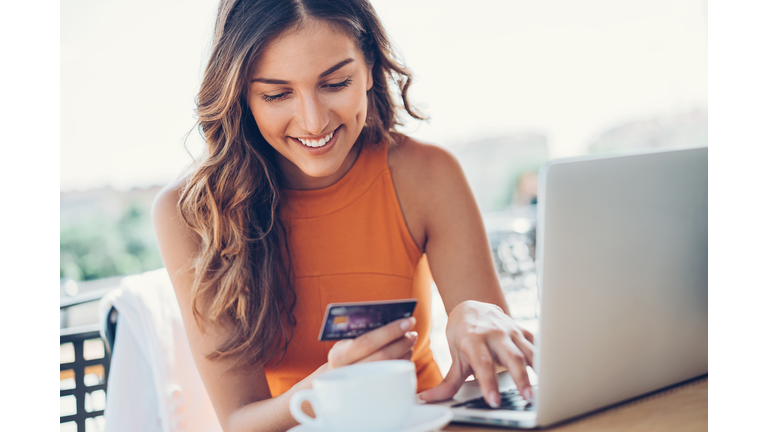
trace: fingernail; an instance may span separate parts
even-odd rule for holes
[[[418,337],[418,333],[415,331],[411,331],[407,333],[409,337],[409,338],[413,339],[417,339]]]
[[[496,392],[494,392],[489,395],[489,403],[491,407],[495,408],[499,408],[500,404],[500,395]]]
[[[534,398],[533,394],[532,387],[528,386],[529,387],[524,388],[522,392],[524,398],[530,402],[532,402]]]
[[[408,330],[413,327],[414,323],[413,324],[414,319],[412,318],[408,318],[401,323],[401,326],[402,330]]]

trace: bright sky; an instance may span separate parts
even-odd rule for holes
[[[551,158],[584,153],[589,142],[604,130],[628,120],[673,113],[707,105],[707,41],[705,0],[581,0],[509,1],[473,0],[470,8],[465,0],[372,0],[382,20],[415,77],[411,98],[431,116],[429,123],[408,124],[404,130],[420,139],[446,146],[517,132],[536,131],[548,134]],[[193,103],[210,39],[217,2],[213,0],[126,1],[69,0],[61,3],[61,190],[68,190],[109,185],[119,188],[167,183],[179,175],[190,162],[182,140],[194,124]],[[187,143],[195,155],[201,144],[195,130]]]

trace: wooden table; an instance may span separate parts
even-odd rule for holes
[[[708,431],[708,377],[690,382],[587,416],[546,429],[555,432],[580,432],[621,431],[625,432],[646,431]],[[450,424],[443,429],[444,431],[478,432],[499,431],[499,428],[474,425]]]

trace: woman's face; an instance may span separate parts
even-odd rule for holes
[[[331,185],[340,179],[354,163],[355,155],[351,150],[363,127],[367,112],[367,92],[373,83],[370,71],[362,53],[347,35],[322,22],[311,21],[299,29],[287,32],[270,43],[256,64],[250,77],[248,104],[261,133],[269,144],[279,152],[278,162],[287,187],[297,189],[315,189]]]

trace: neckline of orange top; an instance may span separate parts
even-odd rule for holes
[[[348,172],[337,182],[325,188],[309,190],[282,189],[283,200],[281,213],[284,218],[297,219],[326,216],[347,207],[363,195],[374,183],[379,176],[390,173],[387,163],[387,146],[383,143],[376,145],[364,144],[355,162]]]

